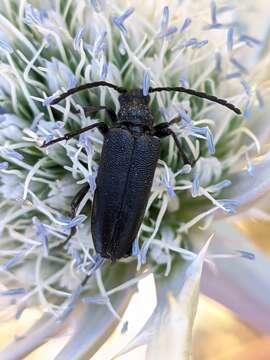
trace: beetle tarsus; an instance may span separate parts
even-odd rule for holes
[[[93,274],[96,270],[97,270],[103,265],[106,260],[107,259],[103,258],[100,254],[97,254],[95,257],[95,261],[93,265],[91,267],[88,273],[85,277],[81,283],[81,287],[84,287],[89,279]]]

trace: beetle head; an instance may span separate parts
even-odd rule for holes
[[[140,89],[135,89],[128,91],[120,95],[119,98],[120,105],[122,106],[128,103],[134,104],[147,105],[145,106],[149,105],[150,100],[150,96],[149,95],[145,96],[143,95],[143,91]]]
[[[153,122],[153,118],[149,108],[150,96],[144,96],[141,89],[137,89],[129,91],[124,93],[119,96],[120,108],[118,115],[119,122],[126,122],[131,123],[135,125],[141,125],[152,126]]]

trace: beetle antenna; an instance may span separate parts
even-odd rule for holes
[[[153,88],[149,87],[149,93],[165,91],[171,91],[187,93],[187,94],[195,96],[212,101],[228,108],[233,111],[237,114],[241,114],[241,110],[231,103],[224,99],[219,98],[213,95],[210,95],[204,92],[201,92],[183,87],[161,87]]]
[[[56,104],[67,97],[81,91],[85,91],[84,90],[93,88],[101,86],[106,86],[112,88],[120,93],[122,93],[126,92],[126,89],[105,81],[97,81],[99,82],[94,82],[81,85],[74,88],[69,89],[68,91],[62,94],[58,97],[54,99],[50,102],[50,105],[52,105]]]
[[[104,263],[106,259],[101,256],[102,255],[97,254],[95,258],[95,262],[94,263],[91,267],[88,273],[85,277],[81,283],[81,287],[84,287],[89,279],[93,274],[93,273],[101,267]]]

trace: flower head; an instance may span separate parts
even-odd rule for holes
[[[4,288],[0,293],[11,300],[3,311],[10,316],[17,316],[28,306],[39,304],[58,323],[64,323],[70,314],[74,313],[79,299],[85,298],[85,319],[79,317],[80,325],[88,326],[94,336],[86,340],[91,348],[98,322],[105,322],[104,329],[123,313],[124,301],[132,292],[132,288],[144,275],[145,263],[152,273],[173,279],[174,269],[182,269],[192,261],[197,264],[196,255],[191,249],[198,232],[205,232],[205,241],[215,216],[234,214],[245,202],[235,190],[238,183],[231,180],[231,173],[240,163],[247,168],[243,176],[256,177],[256,166],[252,166],[252,158],[261,150],[259,140],[261,136],[251,118],[259,119],[264,110],[264,98],[270,87],[253,75],[259,70],[244,62],[240,50],[251,51],[261,46],[261,41],[249,34],[242,32],[242,24],[238,22],[231,23],[238,13],[235,7],[223,12],[215,2],[211,2],[209,9],[210,19],[200,16],[200,7],[196,9],[192,1],[186,1],[185,11],[179,11],[180,5],[158,7],[153,17],[142,6],[126,7],[124,0],[112,2],[77,0],[65,4],[64,9],[56,2],[43,1],[41,9],[29,3],[16,4],[11,8],[0,6],[1,39],[0,44],[1,111],[0,120],[0,182],[1,282]],[[61,93],[81,84],[105,80],[127,88],[142,88],[144,96],[148,96],[150,87],[171,86],[188,87],[227,99],[242,109],[244,116],[238,116],[219,105],[187,95],[170,92],[151,94],[151,108],[156,124],[178,118],[170,125],[189,160],[198,159],[194,167],[183,163],[173,139],[161,140],[161,153],[144,219],[132,249],[133,261],[120,261],[111,271],[111,264],[103,264],[97,259],[91,238],[90,215],[103,140],[102,135],[95,129],[79,137],[44,149],[39,144],[107,118],[101,113],[85,113],[83,106],[109,106],[119,111],[118,94],[112,89],[104,87],[74,95],[53,106],[52,101]],[[90,187],[75,210],[76,214],[70,215],[72,198],[87,183]],[[105,320],[103,312],[97,312],[97,324],[90,321],[91,303],[108,309],[110,315]],[[96,275],[82,288],[81,282],[94,268]],[[195,308],[198,289],[196,283],[191,296]],[[239,257],[250,258],[244,249],[235,249]],[[61,245],[72,234],[68,248]],[[225,197],[227,188],[232,190],[232,197]],[[171,309],[175,301],[172,296],[169,301]],[[161,282],[157,276],[157,288]],[[129,329],[125,324],[123,333]],[[77,233],[70,233],[76,227]]]

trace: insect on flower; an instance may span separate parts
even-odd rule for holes
[[[94,107],[90,106],[83,108],[86,115],[102,110],[106,111],[112,123],[110,128],[103,122],[95,123],[81,129],[44,143],[41,147],[46,147],[64,140],[68,140],[80,134],[95,128],[99,130],[104,137],[104,141],[96,183],[91,216],[91,228],[95,249],[97,253],[96,262],[81,284],[84,285],[93,272],[107,259],[112,261],[132,255],[132,245],[136,237],[142,222],[147,204],[157,164],[160,154],[160,139],[169,136],[173,137],[183,163],[194,166],[198,159],[190,159],[183,149],[174,131],[170,128],[171,124],[181,121],[181,115],[170,121],[155,125],[153,116],[149,107],[150,93],[165,91],[172,91],[185,93],[215,102],[228,108],[236,113],[241,114],[240,110],[227,101],[205,93],[182,87],[162,87],[142,89],[126,90],[126,89],[104,81],[100,81],[79,86],[69,90],[51,101],[50,106],[57,103],[76,92],[101,86],[107,86],[119,92],[120,109],[117,115],[113,110],[104,106]],[[88,183],[76,194],[72,202],[71,217],[75,217],[77,209],[85,195],[89,190]],[[75,234],[76,229],[73,227],[65,243]]]

